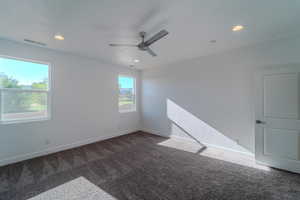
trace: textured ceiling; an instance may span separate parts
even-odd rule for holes
[[[46,43],[48,48],[69,52],[99,59],[108,62],[128,66],[133,63],[133,58],[142,61],[135,66],[141,69],[159,66],[181,60],[215,53],[268,40],[300,33],[300,22],[299,18],[300,4],[298,0],[167,0],[63,0],[32,0],[28,1],[12,0],[2,0],[0,8],[0,37],[7,39],[23,42],[24,38]],[[162,29],[167,29],[170,33],[169,35],[153,45],[152,49],[157,53],[159,57],[151,57],[145,52],[138,51],[137,49],[124,47],[116,48],[109,47],[108,43],[135,43],[139,41],[138,32],[144,30],[150,35]],[[231,26],[241,24],[246,27],[242,32],[231,32]],[[65,41],[57,41],[52,38],[55,33],[62,33],[65,37]],[[216,40],[216,43],[210,43],[209,40]]]

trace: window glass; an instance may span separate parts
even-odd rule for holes
[[[8,88],[31,89],[48,89],[48,65],[30,62],[19,60],[4,58],[0,58],[0,88]]]
[[[4,91],[3,93],[2,91],[2,103],[3,101],[2,108],[3,106],[2,113],[2,120],[5,121],[11,120],[32,119],[43,118],[47,117],[47,94],[45,93],[29,92]]]
[[[45,64],[38,63],[8,58],[4,58],[0,57],[0,105],[0,117],[1,121],[23,121],[36,119],[44,119],[49,117],[48,107],[49,107],[49,76],[49,66]]]
[[[135,111],[136,109],[136,104],[135,85],[135,80],[133,77],[119,76],[118,83],[119,81],[119,110],[120,112],[125,111]]]

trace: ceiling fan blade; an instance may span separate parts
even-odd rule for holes
[[[155,57],[156,56],[158,55],[153,51],[152,52],[152,48],[151,50],[148,46],[146,50],[150,55],[151,55]]]
[[[109,46],[116,47],[120,47],[118,46],[123,47],[121,46],[128,47],[137,47],[137,45],[131,44],[109,44]]]
[[[169,32],[165,30],[162,30],[156,34],[146,41],[144,42],[145,46],[149,46],[158,40],[162,38],[168,34]]]

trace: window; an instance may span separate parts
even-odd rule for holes
[[[119,76],[118,80],[119,86],[119,111],[122,112],[127,112],[136,111],[136,83],[135,78],[126,76]]]
[[[30,121],[49,119],[50,115],[49,111],[50,95],[50,72],[49,65],[41,63],[9,58],[5,57],[0,57],[0,121],[3,123]]]

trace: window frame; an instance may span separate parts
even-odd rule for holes
[[[118,105],[118,109],[119,113],[126,113],[137,112],[137,90],[136,77],[132,75],[123,74],[119,74],[118,77]],[[121,110],[119,104],[119,89],[120,91],[119,84],[119,79],[120,77],[131,78],[132,78],[134,82],[133,86],[135,87],[133,88],[134,94],[134,107],[131,109],[127,109]]]
[[[48,67],[48,90],[30,89],[9,88],[0,88],[0,124],[11,124],[24,123],[33,122],[46,121],[51,119],[52,109],[51,104],[52,106],[52,67],[50,62],[40,61],[31,59],[15,57],[11,56],[3,55],[0,54],[0,58],[3,58],[16,60],[33,63],[47,65]],[[3,91],[18,92],[26,92],[31,93],[29,92],[36,93],[43,93],[47,94],[47,105],[46,103],[47,109],[47,114],[45,117],[33,118],[16,119],[12,120],[3,120],[2,117],[3,104],[2,103],[2,95]]]

